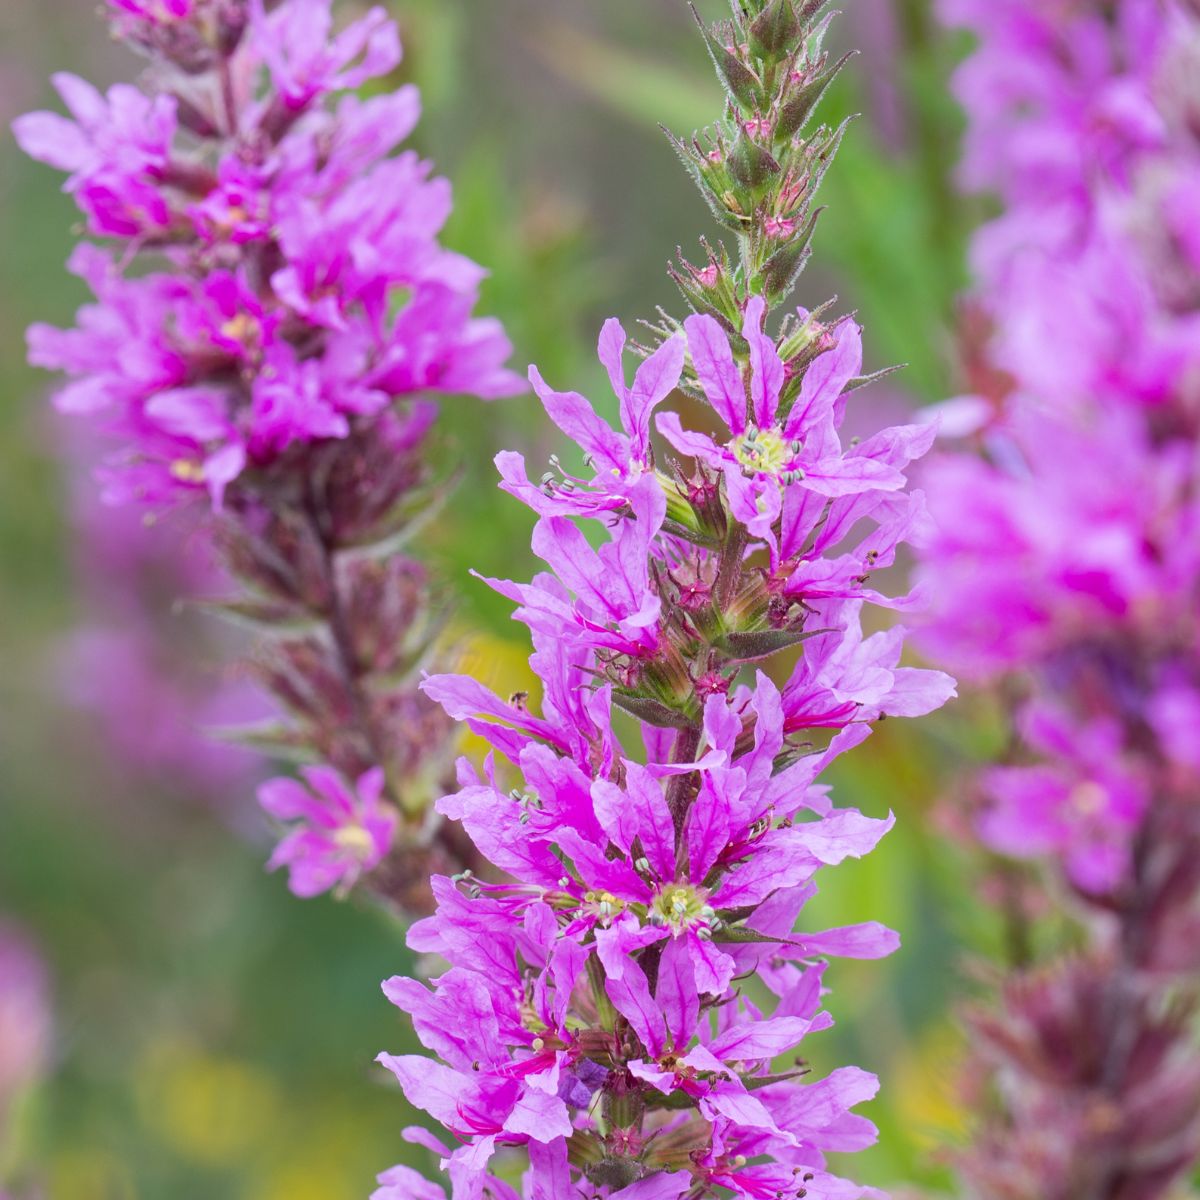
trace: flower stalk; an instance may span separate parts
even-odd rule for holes
[[[438,802],[495,870],[490,882],[470,874],[433,880],[437,911],[411,928],[408,945],[448,964],[429,984],[397,976],[383,985],[431,1055],[380,1056],[412,1102],[445,1129],[442,1137],[414,1127],[404,1136],[436,1153],[454,1198],[517,1194],[506,1180],[521,1175],[523,1196],[652,1198],[878,1196],[829,1173],[824,1154],[869,1145],[875,1129],[852,1109],[875,1093],[875,1077],[849,1066],[813,1082],[793,1051],[832,1020],[821,1004],[826,956],[879,957],[896,947],[895,934],[876,923],[831,930],[796,929],[820,870],[869,852],[893,821],[834,807],[818,775],[885,715],[921,715],[953,694],[948,676],[899,666],[903,629],[863,636],[863,605],[904,605],[867,585],[924,522],[921,495],[906,491],[904,470],[932,441],[927,427],[893,428],[847,448],[838,436],[848,392],[863,382],[859,326],[792,313],[779,337],[765,331],[766,313],[789,292],[808,252],[812,196],[841,132],[801,130],[834,70],[820,48],[827,21],[811,0],[735,3],[733,21],[703,33],[728,96],[725,117],[709,132],[676,146],[717,218],[738,236],[737,254],[708,247],[706,266],[673,269],[693,313],[681,322],[664,317],[631,382],[625,365],[626,333],[615,319],[604,324],[597,349],[618,402],[619,427],[609,426],[580,393],[554,390],[532,366],[529,377],[550,418],[577,448],[577,462],[532,479],[519,453],[497,455],[502,487],[537,513],[532,548],[547,568],[528,583],[488,578],[531,631],[541,713],[463,676],[429,676],[423,690],[490,745],[485,761],[459,760],[458,790]],[[375,1200],[435,1200],[443,1190],[404,1165],[383,1174]],[[685,429],[672,397],[683,389],[727,431],[714,437]]]

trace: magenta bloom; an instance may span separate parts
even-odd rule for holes
[[[1200,655],[1196,618],[1200,579],[1196,388],[1200,357],[1200,283],[1193,254],[1195,205],[1184,198],[1200,157],[1188,116],[1197,106],[1195,54],[1200,27],[1194,5],[1121,0],[1105,5],[948,0],[946,14],[976,30],[980,44],[959,73],[958,90],[969,112],[965,180],[999,192],[1005,211],[974,239],[979,344],[971,347],[977,393],[952,402],[947,429],[967,439],[937,455],[924,476],[935,526],[924,548],[921,583],[934,602],[923,640],[928,652],[983,683],[1002,683],[1016,733],[1002,760],[979,775],[977,835],[991,850],[1041,862],[1043,873],[1013,873],[1021,891],[1046,877],[1045,895],[1012,906],[1017,934],[1026,912],[1070,898],[1065,914],[1082,916],[1080,942],[1051,962],[1014,973],[996,1011],[973,1021],[974,1070],[996,1101],[961,1162],[966,1193],[1045,1199],[1086,1195],[1167,1196],[1194,1173],[1199,1134],[1200,1063],[1188,1023],[1160,1005],[1162,995],[1191,993],[1194,976],[1200,830],[1196,820]]]
[[[525,786],[507,796],[497,789],[492,759],[482,779],[465,760],[459,767],[463,786],[441,806],[463,824],[480,850],[515,882],[472,895],[447,878],[435,881],[439,913],[412,927],[410,946],[446,959],[451,967],[429,986],[398,977],[383,985],[389,998],[412,1016],[419,1038],[442,1062],[415,1056],[380,1056],[413,1103],[443,1123],[459,1144],[456,1150],[412,1132],[441,1155],[456,1197],[496,1185],[489,1161],[506,1148],[525,1147],[537,1179],[567,1170],[565,1140],[591,1131],[596,1096],[615,1085],[618,1053],[601,1031],[580,1030],[573,999],[594,956],[610,1002],[629,1024],[640,1050],[619,1068],[634,1084],[699,1112],[719,1136],[712,1145],[754,1145],[784,1173],[802,1167],[846,1197],[874,1194],[824,1175],[822,1150],[866,1145],[875,1137],[873,1127],[849,1108],[874,1093],[874,1079],[853,1069],[814,1084],[785,1080],[764,1088],[753,1082],[779,1054],[832,1023],[820,1007],[822,966],[808,964],[813,955],[879,956],[896,948],[895,935],[872,925],[788,937],[817,870],[869,851],[892,823],[832,809],[812,780],[826,760],[805,759],[779,774],[772,767],[784,742],[779,692],[760,673],[755,695],[710,698],[705,720],[707,750],[697,763],[676,766],[623,760],[596,779],[536,737],[516,751]],[[714,1152],[701,1164],[654,1175],[656,1194],[678,1197],[699,1181],[719,1182],[756,1197],[760,1171],[738,1176],[737,1154]],[[758,968],[779,1000],[771,1018],[743,1000],[722,1006],[716,1031],[700,1015],[712,998],[729,995],[733,979]],[[695,768],[701,775],[700,790],[687,818],[683,864],[677,863],[675,826],[666,801],[666,782]],[[519,722],[467,681],[433,679],[429,689]],[[733,914],[753,909],[753,937],[725,937]],[[745,713],[757,713],[753,749],[740,753],[735,746]],[[636,955],[658,945],[657,983],[652,987]],[[575,689],[585,687],[586,665],[573,670]],[[409,1179],[403,1173],[381,1177],[381,1185]]]
[[[832,1023],[823,1006],[826,958],[886,956],[899,939],[881,924],[815,929],[805,912],[822,872],[873,851],[893,819],[836,806],[821,773],[884,716],[927,712],[954,692],[948,676],[901,666],[902,627],[864,635],[864,606],[910,606],[868,586],[873,570],[893,563],[898,545],[928,533],[923,498],[905,491],[905,470],[933,441],[930,427],[893,428],[844,447],[839,434],[850,392],[862,385],[859,328],[849,319],[829,327],[802,311],[771,336],[766,311],[782,303],[804,261],[816,149],[792,124],[827,79],[818,5],[744,4],[712,34],[729,96],[742,131],[731,147],[727,123],[678,148],[713,207],[739,235],[738,253],[707,246],[708,264],[672,272],[695,314],[679,324],[664,313],[631,383],[624,367],[625,330],[610,319],[597,346],[618,404],[615,428],[578,392],[553,390],[534,367],[529,376],[550,418],[580,451],[535,482],[519,454],[498,455],[501,486],[537,514],[532,547],[547,568],[528,583],[489,579],[532,632],[538,689],[504,699],[471,679],[434,674],[422,688],[491,747],[483,761],[459,760],[457,787],[436,806],[465,833],[490,869],[434,879],[435,913],[410,929],[409,948],[447,966],[428,981],[393,977],[383,989],[411,1019],[428,1055],[380,1056],[406,1094],[445,1134],[410,1128],[404,1136],[435,1155],[453,1200],[679,1200],[722,1193],[749,1200],[878,1196],[830,1173],[826,1155],[870,1145],[875,1127],[852,1110],[875,1094],[875,1078],[852,1067],[813,1080],[793,1052]],[[381,1177],[376,1200],[428,1195],[420,1180],[402,1167]],[[726,427],[720,436],[685,432],[671,397],[678,390],[702,407],[701,428]]]
[[[265,15],[263,0],[250,0],[253,32],[281,101],[289,111],[299,113],[324,93],[354,89],[371,79],[389,72],[400,62],[401,50],[396,26],[383,9],[376,7],[336,36],[332,36],[332,14],[327,0],[295,0],[278,8],[269,16]]]
[[[1053,855],[1060,858],[1071,881],[1087,892],[1104,893],[1118,886],[1129,869],[1130,844],[1150,801],[1148,786],[1133,764],[1123,761],[1122,731],[1116,721],[1100,721],[1082,729],[1065,713],[1041,705],[1025,711],[1021,724],[1026,745],[1046,757],[1046,762],[1024,767],[996,767],[984,772],[981,782],[991,802],[980,823],[980,836],[993,849],[1019,857]]]
[[[1110,18],[1068,6],[988,5],[958,0],[947,11],[982,33],[981,47],[962,69],[959,86],[972,123],[965,170],[972,183],[1001,189],[1009,210],[977,236],[978,300],[992,322],[987,358],[1011,380],[1006,396],[961,398],[953,411],[975,414],[959,430],[987,454],[938,454],[923,475],[936,521],[924,551],[920,582],[935,604],[921,639],[929,653],[980,681],[1032,676],[1037,702],[1018,723],[1037,762],[993,769],[983,779],[990,802],[979,831],[988,845],[1013,854],[1049,856],[1084,891],[1108,894],[1132,869],[1131,847],[1156,795],[1170,795],[1197,760],[1181,727],[1196,710],[1197,652],[1193,614],[1200,575],[1192,383],[1200,366],[1200,312],[1195,305],[1195,274],[1181,254],[1187,220],[1177,183],[1195,169],[1196,150],[1171,113],[1180,47],[1195,33],[1193,19],[1159,6],[1123,2]]]
[[[295,824],[278,845],[267,864],[270,871],[286,865],[289,875],[289,889],[297,896],[308,898],[336,888],[340,894],[351,889],[361,874],[377,867],[390,848],[399,817],[383,799],[384,773],[377,767],[362,775],[353,786],[330,767],[308,767],[302,771],[308,786],[286,776],[270,780],[259,787],[258,798],[263,809],[278,821]]]
[[[511,348],[498,324],[472,316],[482,269],[439,245],[438,236],[450,210],[450,186],[413,152],[396,152],[416,122],[420,101],[412,88],[366,100],[341,94],[393,69],[401,54],[395,27],[380,8],[333,34],[330,0],[287,0],[267,14],[260,0],[247,7],[219,5],[202,18],[194,4],[121,1],[116,27],[190,75],[217,74],[212,29],[227,39],[228,95],[215,85],[180,97],[118,85],[105,97],[70,75],[55,79],[72,117],[33,112],[13,125],[25,152],[68,173],[66,187],[86,214],[92,234],[128,243],[129,254],[78,248],[72,266],[97,296],[68,332],[35,325],[29,332],[31,361],[74,377],[57,399],[62,408],[98,414],[121,448],[105,472],[109,499],[161,508],[207,493],[216,508],[246,468],[269,468],[295,447],[350,437],[399,398],[427,391],[508,395],[521,385],[503,365]],[[156,273],[125,271],[133,251],[160,251]]]
[[[423,689],[493,747],[482,765],[460,759],[457,790],[438,801],[439,813],[459,824],[504,883],[435,879],[436,913],[411,928],[409,946],[449,964],[430,984],[394,977],[383,986],[435,1058],[381,1055],[412,1103],[446,1128],[445,1140],[411,1129],[406,1136],[437,1154],[454,1200],[490,1193],[514,1199],[498,1161],[518,1150],[529,1165],[523,1196],[679,1197],[713,1187],[758,1200],[801,1178],[814,1197],[875,1195],[827,1173],[824,1153],[869,1145],[874,1127],[850,1110],[875,1092],[875,1079],[850,1067],[816,1082],[771,1072],[771,1062],[832,1022],[821,1006],[824,957],[878,958],[895,950],[897,935],[876,922],[832,930],[797,928],[821,871],[872,851],[893,821],[834,806],[820,773],[839,755],[860,743],[880,716],[926,713],[954,693],[947,675],[900,666],[903,628],[863,636],[863,604],[894,602],[864,586],[869,571],[923,526],[923,502],[902,492],[904,468],[933,440],[930,427],[889,430],[844,454],[834,433],[857,362],[857,329],[814,359],[795,393],[808,416],[781,416],[782,362],[751,300],[745,325],[755,351],[744,378],[717,323],[693,318],[645,359],[630,387],[621,370],[622,329],[606,323],[599,347],[620,404],[621,430],[603,423],[582,395],[553,391],[530,372],[547,412],[584,452],[585,471],[531,485],[519,455],[498,456],[503,486],[539,514],[532,545],[549,569],[526,585],[491,579],[533,634],[541,713],[456,675],[427,677]],[[795,433],[800,457],[823,474],[751,468],[713,441],[688,438],[670,411],[658,418],[694,464],[659,464],[649,436],[650,417],[684,378],[686,348],[710,402],[722,371],[733,437],[748,436],[746,393],[759,394],[760,428],[773,438]],[[804,647],[782,692],[763,670],[739,685],[742,668],[800,641]],[[612,721],[618,707],[641,721],[641,746],[623,746]],[[401,1168],[380,1178],[379,1200],[422,1186]],[[750,514],[737,507],[748,487],[777,501]],[[749,1002],[738,982],[757,974],[766,1000]],[[773,550],[771,569],[751,564],[748,547]]]
[[[559,483],[550,476],[539,486],[530,483],[522,455],[506,450],[495,457],[504,488],[543,516],[601,515],[623,507],[640,480],[654,469],[649,427],[653,412],[680,383],[686,347],[681,335],[667,340],[637,370],[632,387],[626,383],[623,357],[628,335],[615,318],[604,323],[598,342],[598,354],[618,399],[621,431],[613,430],[595,411],[590,402],[577,392],[556,392],[547,385],[535,365],[530,368],[529,377],[550,418],[583,452],[585,465],[592,473],[590,479],[564,473]]]
[[[167,94],[151,97],[129,84],[116,84],[103,96],[90,84],[74,75],[59,73],[52,80],[74,120],[44,111],[17,118],[12,128],[25,153],[69,174],[64,187],[89,217],[90,231],[98,235],[122,237],[153,236],[167,231],[173,219],[165,192],[171,161],[171,147],[177,131],[176,101]]]
[[[765,303],[757,297],[748,302],[742,334],[750,346],[749,407],[745,384],[736,367],[726,334],[711,316],[691,316],[684,322],[694,369],[710,405],[732,433],[730,442],[720,446],[705,434],[684,432],[675,413],[660,415],[657,427],[677,450],[722,471],[733,514],[756,536],[774,544],[770,530],[781,515],[784,493],[789,484],[802,482],[805,490],[828,498],[872,490],[902,488],[905,477],[889,464],[852,452],[844,455],[836,431],[844,411],[846,386],[861,370],[860,329],[850,320],[842,324],[834,347],[818,358],[805,375],[800,394],[786,415],[778,410],[786,370],[773,341],[761,332]]]
[[[566,517],[543,517],[534,529],[533,551],[554,569],[555,574],[538,576],[529,586],[489,579],[488,584],[520,605],[516,615],[535,631],[637,657],[653,653],[657,645],[661,601],[650,586],[649,556],[651,544],[665,517],[665,501],[659,484],[651,477],[633,486],[625,499],[635,519],[618,522],[609,540],[594,550],[577,526]]]

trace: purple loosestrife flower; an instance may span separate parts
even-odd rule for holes
[[[682,431],[677,413],[665,413],[658,419],[658,428],[677,451],[722,471],[733,516],[774,549],[772,528],[780,516],[788,483],[804,481],[805,491],[830,498],[904,486],[901,472],[875,459],[854,454],[844,455],[836,433],[845,385],[861,371],[861,333],[851,320],[843,323],[834,348],[825,352],[808,368],[800,393],[785,417],[778,409],[786,370],[773,341],[761,332],[766,301],[757,296],[748,301],[742,336],[750,348],[749,402],[726,335],[714,317],[698,314],[684,321],[693,368],[710,405],[730,430],[732,440],[720,447],[705,435]]]
[[[410,519],[436,501],[430,447],[433,393],[504,397],[523,386],[504,364],[511,347],[498,323],[473,315],[483,270],[438,241],[451,207],[450,187],[415,152],[401,148],[419,118],[419,96],[411,86],[361,99],[350,90],[390,74],[401,58],[396,26],[379,7],[335,31],[330,0],[175,0],[109,0],[113,29],[151,59],[148,91],[118,84],[105,97],[74,76],[55,77],[69,114],[32,113],[14,123],[17,139],[29,154],[61,170],[92,235],[109,243],[78,245],[69,265],[95,295],[67,331],[36,324],[29,332],[30,361],[71,377],[56,399],[61,409],[90,418],[115,448],[98,470],[107,502],[140,506],[153,522],[190,503],[219,548],[224,568],[247,592],[216,606],[266,633],[250,669],[286,710],[286,718],[251,730],[256,746],[329,763],[318,772],[325,804],[274,806],[312,825],[287,835],[276,861],[289,861],[294,889],[307,895],[369,874],[376,889],[402,906],[426,908],[428,874],[462,867],[473,852],[428,818],[430,801],[450,778],[449,723],[411,681],[437,644],[432,579],[394,550]],[[361,781],[358,794],[329,782],[337,776]]]
[[[996,767],[985,773],[980,782],[991,803],[981,822],[981,835],[991,847],[1018,857],[1058,855],[1069,880],[1087,892],[1103,894],[1118,887],[1130,868],[1129,847],[1148,806],[1147,789],[1134,764],[1123,764],[1124,740],[1118,722],[1103,719],[1082,728],[1065,713],[1033,704],[1021,714],[1021,732],[1025,745],[1050,760],[1035,765]]]
[[[583,451],[585,464],[594,474],[591,479],[563,475],[560,485],[553,485],[553,473],[538,487],[529,481],[522,455],[505,450],[495,458],[505,489],[544,516],[603,514],[623,508],[642,477],[653,470],[650,430],[652,412],[678,385],[683,368],[685,348],[683,337],[670,338],[638,368],[632,387],[626,386],[623,360],[628,334],[615,318],[605,322],[597,348],[619,402],[622,431],[614,431],[579,393],[553,391],[535,366],[530,368],[530,379],[550,418]]]
[[[176,100],[169,95],[149,96],[127,83],[113,86],[105,97],[89,83],[70,74],[58,73],[53,81],[73,120],[45,111],[18,118],[13,127],[25,153],[69,174],[64,186],[89,218],[89,229],[93,234],[123,237],[162,235],[171,227],[172,213],[163,192],[171,161],[171,146],[178,129]]]
[[[984,684],[1000,685],[1016,734],[1004,761],[981,772],[976,790],[978,838],[993,851],[1038,861],[1043,870],[1026,884],[1068,904],[1084,925],[1083,949],[1017,973],[1004,988],[1001,1011],[977,1014],[975,1080],[990,1083],[974,1145],[959,1161],[971,1193],[1006,1200],[1167,1196],[1195,1168],[1200,1066],[1188,1028],[1197,1000],[1194,932],[1200,904],[1195,717],[1200,711],[1200,557],[1195,380],[1200,354],[1200,277],[1187,250],[1191,215],[1176,190],[1200,162],[1194,122],[1200,17],[1193,4],[1038,5],[1015,2],[995,5],[956,3],[946,9],[981,33],[981,45],[959,75],[970,122],[965,169],[970,183],[1000,190],[1007,209],[976,241],[977,307],[987,317],[982,395],[963,397],[951,409],[963,441],[936,456],[923,476],[938,523],[925,548],[921,581],[937,601],[923,640],[930,653]],[[1170,1014],[1155,1001],[1173,996]]]
[[[875,1094],[875,1078],[851,1067],[814,1081],[775,1061],[832,1024],[823,1004],[826,957],[876,958],[894,951],[899,939],[879,923],[815,930],[803,918],[821,871],[872,851],[893,820],[835,806],[820,773],[837,756],[862,742],[879,716],[929,711],[954,690],[947,676],[900,666],[902,628],[863,636],[862,606],[893,603],[867,585],[872,569],[890,564],[899,542],[924,532],[923,502],[905,490],[905,467],[930,446],[929,428],[892,429],[847,449],[838,436],[848,392],[863,383],[858,326],[801,312],[771,336],[764,319],[801,265],[813,175],[801,166],[836,143],[827,130],[803,139],[797,109],[831,75],[811,5],[751,0],[712,35],[714,48],[728,45],[732,138],[744,136],[746,74],[775,65],[757,104],[791,114],[777,143],[779,178],[747,211],[741,269],[717,251],[688,297],[699,311],[681,324],[666,319],[631,383],[622,365],[627,335],[614,319],[601,332],[598,351],[618,401],[620,428],[611,428],[580,393],[554,390],[534,367],[529,376],[551,419],[582,451],[582,471],[560,464],[536,484],[518,454],[498,455],[501,486],[538,514],[532,546],[548,568],[528,584],[491,579],[532,633],[541,712],[521,693],[506,701],[471,679],[434,674],[423,689],[490,746],[484,761],[460,760],[457,789],[437,802],[439,812],[464,830],[490,872],[434,879],[435,913],[411,927],[409,947],[446,964],[428,983],[397,976],[383,986],[431,1055],[380,1056],[411,1102],[445,1129],[439,1137],[414,1128],[404,1136],[436,1154],[453,1198],[673,1200],[726,1193],[756,1199],[878,1196],[829,1172],[826,1155],[870,1145],[876,1130],[852,1109]],[[671,398],[681,389],[728,427],[727,441],[685,432]],[[383,1174],[375,1200],[436,1195],[406,1167]],[[618,709],[636,719],[634,745],[617,735]],[[799,650],[790,679],[777,683],[779,653]],[[753,153],[713,137],[715,159]]]
[[[461,890],[452,880],[438,880],[439,912],[412,928],[410,945],[451,963],[431,990],[413,980],[394,978],[384,986],[389,998],[412,1015],[422,1042],[445,1062],[441,1068],[418,1056],[382,1056],[410,1097],[466,1145],[443,1153],[457,1195],[489,1182],[486,1167],[497,1149],[527,1145],[536,1173],[566,1168],[564,1139],[584,1145],[597,1136],[586,1116],[599,1096],[653,1091],[649,1106],[696,1108],[702,1125],[658,1134],[694,1152],[715,1128],[780,1160],[772,1172],[738,1172],[748,1158],[711,1146],[702,1165],[664,1172],[663,1195],[679,1196],[695,1182],[722,1183],[754,1196],[765,1179],[793,1178],[793,1167],[812,1172],[813,1194],[867,1194],[826,1178],[821,1150],[867,1144],[874,1131],[848,1108],[873,1093],[873,1081],[852,1069],[817,1086],[789,1080],[747,1090],[769,1061],[831,1022],[819,1008],[821,967],[804,963],[819,953],[872,957],[892,951],[895,936],[876,925],[789,936],[819,868],[869,851],[891,823],[831,809],[811,782],[825,760],[804,759],[772,776],[784,740],[778,690],[761,674],[754,697],[710,697],[705,720],[707,751],[696,764],[665,766],[618,759],[608,778],[590,776],[543,742],[530,740],[518,754],[524,789],[505,796],[494,784],[499,767],[491,759],[484,779],[465,761],[461,766],[463,787],[441,805],[461,818],[477,846],[515,881],[512,885]],[[635,1039],[618,1076],[619,1040],[614,1030],[579,1030],[577,988],[598,974],[606,980],[600,1001]],[[780,1004],[769,1020],[745,1001],[723,1006],[715,1027],[703,1014],[731,992],[731,980],[761,967]],[[675,823],[666,798],[667,787],[695,771],[701,776],[688,818],[683,865],[677,865]],[[653,1166],[657,1139],[628,1136],[623,1147]],[[733,936],[727,915],[754,908],[743,935]],[[746,720],[755,728],[752,749],[733,757]],[[430,686],[462,694],[467,686],[434,679]],[[823,814],[794,822],[809,804]],[[653,989],[642,963],[657,963]],[[579,670],[574,685],[584,687],[589,674]]]
[[[378,866],[390,848],[398,817],[381,803],[384,779],[379,767],[367,772],[352,786],[329,768],[313,767],[302,770],[307,787],[288,777],[272,779],[259,787],[259,802],[269,815],[282,822],[297,824],[278,845],[268,864],[269,869],[288,867],[290,888],[297,895],[306,898],[335,888],[347,892],[362,874]]]

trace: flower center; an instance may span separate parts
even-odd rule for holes
[[[684,883],[673,883],[665,886],[658,894],[652,903],[649,914],[650,924],[669,925],[676,932],[698,923],[706,924],[712,911],[706,904],[704,894],[692,885]]]
[[[585,904],[590,912],[601,922],[606,925],[623,911],[625,907],[625,903],[607,891],[588,891],[584,897]]]
[[[239,313],[221,325],[220,331],[223,336],[231,340],[247,344],[252,340],[256,339],[259,329],[257,320],[248,313]]]
[[[777,475],[783,472],[791,457],[791,447],[777,429],[758,430],[751,426],[746,433],[734,438],[729,444],[730,449],[747,474],[758,474],[763,473]]]
[[[170,465],[169,469],[172,476],[181,482],[192,484],[202,484],[205,480],[205,472],[202,464],[185,458],[181,458],[173,461]]]
[[[349,852],[355,858],[365,860],[370,854],[373,848],[371,836],[363,826],[355,824],[340,827],[333,835],[333,840],[339,848]]]
[[[1069,798],[1069,803],[1079,815],[1086,817],[1094,816],[1103,811],[1107,798],[1107,794],[1104,788],[1093,780],[1078,784],[1072,791]]]

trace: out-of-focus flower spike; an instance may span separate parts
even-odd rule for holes
[[[989,851],[1037,863],[1008,921],[1021,948],[1032,905],[1080,917],[1080,936],[1070,947],[1001,981],[997,1005],[976,1017],[971,1089],[981,1113],[974,1142],[958,1159],[968,1190],[986,1200],[1074,1200],[1077,1196],[1165,1198],[1195,1171],[1200,1107],[1200,1061],[1189,1026],[1197,1000],[1195,937],[1200,900],[1197,756],[1177,735],[1200,708],[1200,663],[1194,617],[1200,578],[1194,533],[1199,526],[1195,378],[1200,366],[1200,265],[1186,253],[1189,223],[1170,198],[1197,173],[1198,143],[1176,117],[1199,103],[1193,60],[1200,30],[1194,6],[1129,2],[1064,6],[955,0],[942,6],[947,20],[973,28],[980,41],[955,78],[969,121],[961,178],[966,186],[1000,194],[1002,213],[977,233],[972,253],[977,283],[963,340],[972,392],[946,409],[944,448],[923,477],[933,517],[919,580],[935,602],[922,638],[929,655],[998,690],[1012,719],[1012,749],[975,781],[969,827]]]
[[[482,270],[437,240],[450,210],[449,185],[413,152],[398,149],[420,111],[413,88],[360,101],[349,90],[392,71],[401,56],[396,26],[379,7],[337,31],[329,0],[111,0],[113,29],[153,60],[148,91],[118,83],[105,95],[70,75],[54,81],[70,114],[31,113],[14,124],[26,152],[68,173],[66,188],[87,218],[90,233],[114,243],[115,253],[80,245],[70,264],[96,294],[71,330],[30,329],[30,361],[69,374],[59,407],[100,418],[117,445],[101,467],[107,500],[148,508],[150,520],[183,505],[198,510],[241,594],[218,606],[260,635],[251,669],[286,715],[247,734],[252,744],[326,763],[361,808],[330,833],[306,821],[287,835],[275,861],[289,864],[293,889],[306,895],[364,878],[403,907],[425,907],[429,871],[472,866],[474,853],[432,816],[431,803],[451,779],[450,722],[415,684],[437,645],[443,600],[420,565],[397,554],[396,545],[437,512],[448,483],[430,455],[431,394],[463,393],[489,399],[519,391],[522,383],[504,365],[511,348],[498,323],[473,316]],[[313,784],[329,801],[332,785]]]

